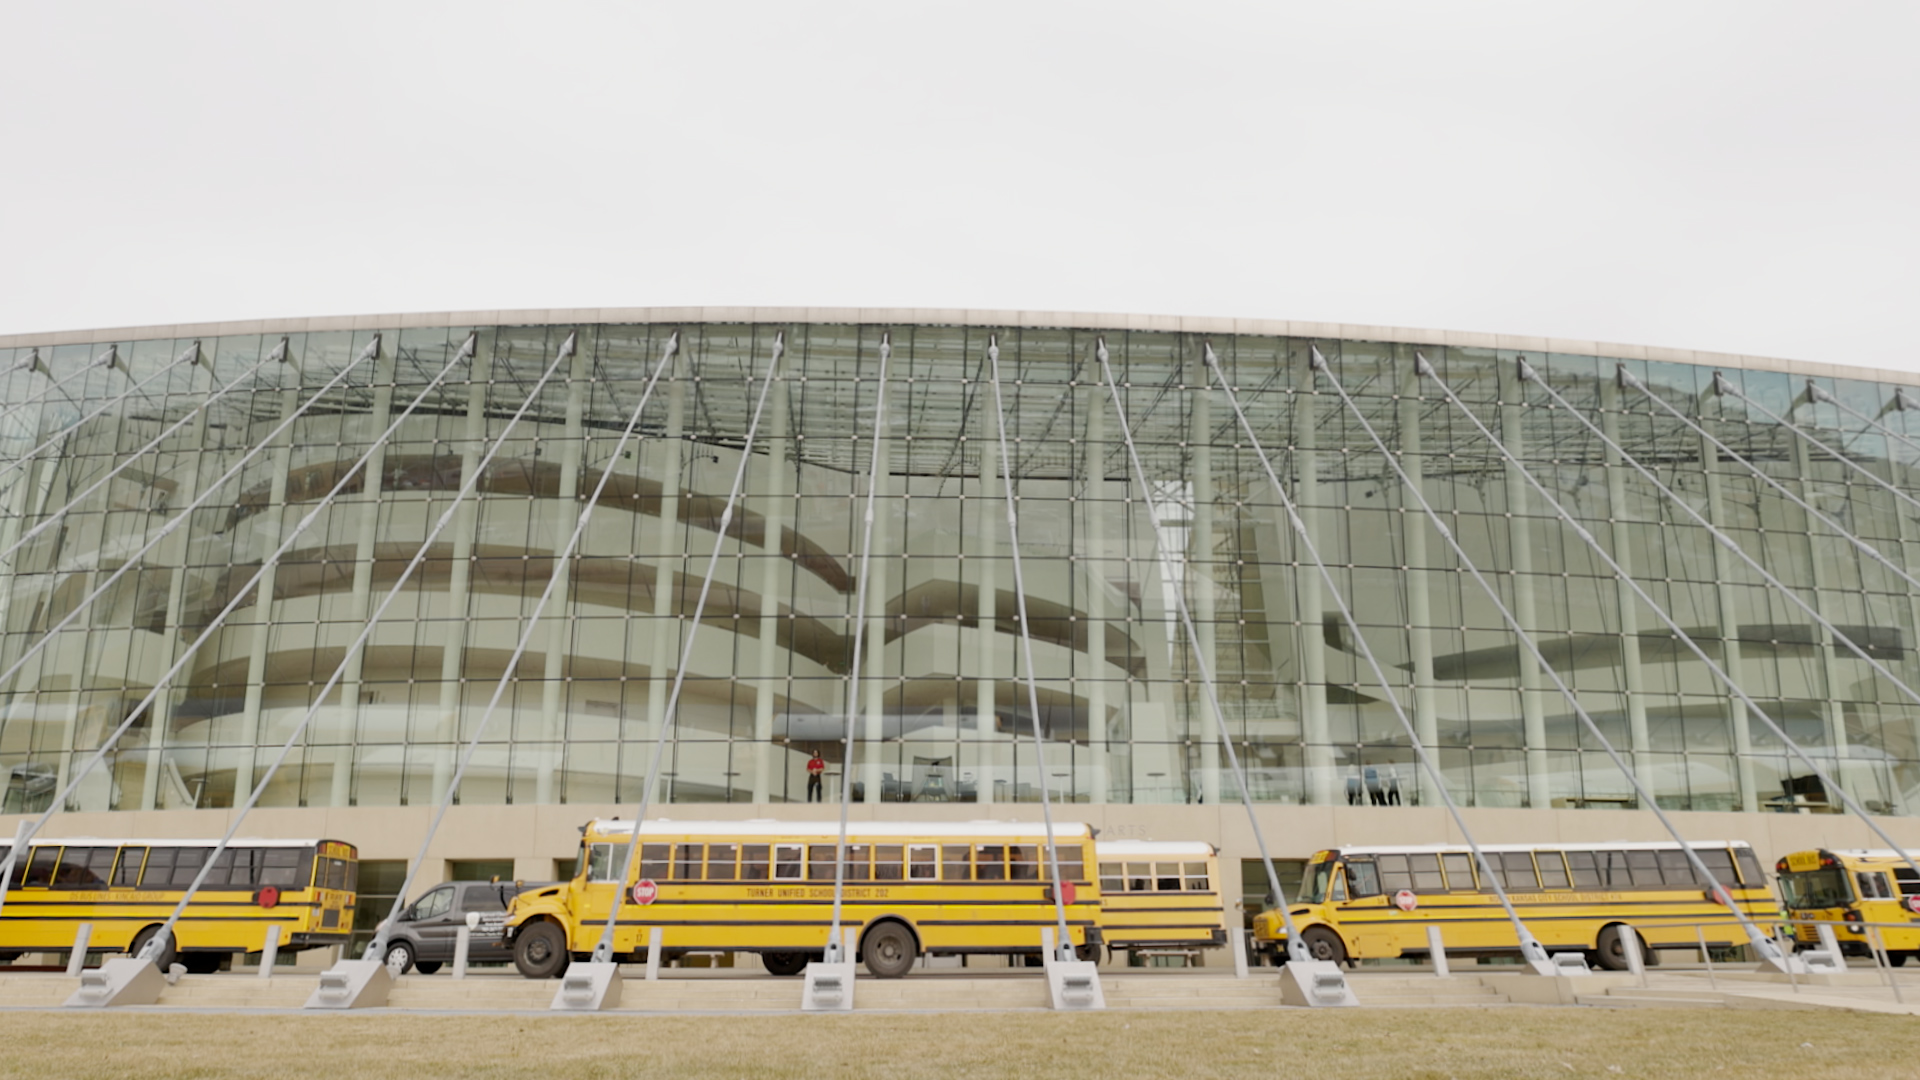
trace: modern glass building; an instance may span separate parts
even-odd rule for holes
[[[0,337],[0,771],[7,815],[40,812],[71,787],[50,832],[204,832],[261,788],[248,831],[338,834],[372,858],[409,858],[429,808],[446,796],[464,746],[477,738],[444,846],[449,859],[511,858],[532,877],[572,852],[574,824],[637,801],[658,742],[657,812],[682,817],[806,815],[807,759],[824,754],[828,803],[849,783],[862,815],[973,818],[1037,814],[1042,790],[1115,835],[1213,839],[1231,856],[1252,854],[1221,725],[1286,856],[1359,839],[1451,838],[1414,738],[1487,839],[1661,836],[1600,736],[1630,761],[1653,798],[1702,835],[1746,838],[1762,848],[1876,840],[1838,810],[1839,791],[1890,820],[1920,816],[1920,560],[1920,432],[1914,376],[1772,360],[1500,336],[1247,321],[955,312],[690,309],[393,316]],[[677,709],[666,709],[683,653],[687,671]],[[100,769],[79,771],[121,725]]]

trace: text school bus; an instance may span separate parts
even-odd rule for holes
[[[1789,853],[1776,866],[1783,903],[1799,940],[1810,943],[1817,940],[1817,922],[1830,922],[1842,951],[1848,955],[1867,956],[1876,945],[1873,929],[1892,966],[1902,966],[1910,956],[1920,955],[1920,877],[1901,854],[1892,850],[1815,850]]]
[[[71,949],[81,923],[93,924],[89,948],[137,953],[165,922],[218,843],[214,840],[69,838],[37,840],[14,865],[0,922],[0,960],[12,960],[23,952]],[[227,956],[262,950],[269,927],[279,926],[279,948],[294,951],[348,942],[356,903],[357,853],[353,845],[331,840],[236,839],[221,853],[158,956],[162,969],[176,959],[192,973],[213,973]],[[6,857],[12,842],[0,842],[0,861]]]
[[[1583,950],[1600,967],[1619,970],[1629,965],[1622,936],[1637,932],[1643,957],[1654,963],[1653,947],[1690,947],[1724,947],[1746,943],[1746,935],[1722,900],[1729,899],[1757,923],[1770,923],[1779,914],[1760,865],[1745,841],[1689,844],[1730,896],[1714,897],[1677,842],[1482,846],[1521,919],[1548,950]],[[1518,954],[1518,938],[1493,889],[1481,878],[1470,848],[1463,846],[1352,847],[1318,852],[1307,865],[1300,893],[1288,908],[1313,959],[1337,961],[1428,956],[1427,927],[1438,926],[1447,952],[1469,956]],[[1255,946],[1277,962],[1285,962],[1285,930],[1278,911],[1265,911],[1255,919]]]
[[[1119,840],[1096,842],[1103,942],[1110,950],[1146,953],[1225,946],[1226,934],[1217,847],[1198,841],[1149,841]]]
[[[617,887],[627,890],[613,941],[617,957],[643,957],[650,928],[661,927],[665,959],[691,952],[753,952],[773,974],[793,975],[821,956],[831,924],[838,826],[832,822],[646,822],[637,866],[624,865],[634,826],[632,821],[596,820],[585,826],[574,880],[519,895],[507,914],[507,931],[519,971],[530,979],[558,976],[571,958],[586,959],[601,936]],[[1057,925],[1044,827],[1025,823],[940,824],[867,822],[849,825],[842,928],[857,932],[857,956],[876,977],[899,977],[922,955],[1039,955],[1042,929]],[[1101,941],[1099,893],[1086,874],[1093,861],[1093,830],[1081,823],[1061,823],[1055,828],[1070,944],[1091,958]]]

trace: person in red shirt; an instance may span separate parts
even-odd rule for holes
[[[807,802],[822,801],[823,779],[825,764],[820,752],[816,748],[806,766],[808,776],[807,785]]]

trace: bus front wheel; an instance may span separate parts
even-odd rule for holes
[[[879,978],[901,978],[910,971],[917,952],[912,933],[898,922],[883,922],[867,932],[861,948],[862,959],[871,974]]]
[[[1887,951],[1887,956],[1889,964],[1893,967],[1902,967],[1913,953],[1902,951]]]
[[[556,924],[542,921],[523,928],[516,938],[514,945],[514,959],[516,967],[524,977],[535,979],[553,978],[561,974],[569,960],[564,933]]]
[[[1302,940],[1311,959],[1317,961],[1344,963],[1347,958],[1347,952],[1343,942],[1337,933],[1325,927],[1315,926],[1302,931]]]
[[[1603,928],[1598,936],[1596,950],[1599,966],[1607,970],[1622,971],[1630,969],[1624,938],[1627,933],[1635,933],[1632,929],[1621,924],[1614,924]],[[1644,963],[1651,959],[1645,941],[1636,934],[1636,942]]]
[[[157,968],[165,972],[174,961],[176,956],[175,941],[170,933],[166,940],[162,942],[152,958]],[[160,930],[160,926],[149,926],[138,932],[133,939],[129,947],[129,954],[137,959]]]
[[[784,977],[800,974],[811,960],[810,954],[805,952],[768,952],[761,955],[762,962],[770,974]]]

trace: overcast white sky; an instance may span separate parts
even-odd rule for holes
[[[1825,2],[1081,3],[505,3],[0,1],[0,332],[280,316],[423,310],[704,304],[1057,309],[1285,318],[1555,335],[1920,370],[1920,2]]]

